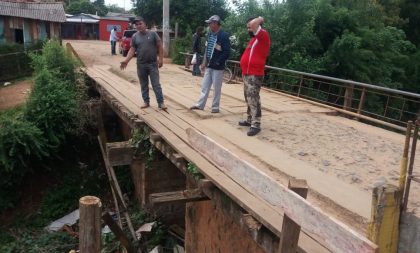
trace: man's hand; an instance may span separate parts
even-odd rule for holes
[[[200,65],[200,70],[203,71],[204,71],[205,67],[205,65],[203,64]]]
[[[160,69],[163,65],[163,59],[159,58],[158,61],[158,66]]]
[[[120,63],[120,69],[123,70],[126,68],[128,63],[125,61],[124,61]]]

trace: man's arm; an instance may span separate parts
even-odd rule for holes
[[[135,51],[136,51],[134,47],[130,47],[130,49],[125,60],[124,61],[120,63],[120,69],[123,70],[126,68],[130,60],[134,57]]]
[[[249,23],[251,31],[255,34],[254,35],[259,31],[260,26],[264,21],[263,17],[260,16],[250,21]]]
[[[230,50],[231,48],[229,36],[226,32],[225,35],[226,36],[221,42],[222,51],[222,55],[221,55],[219,60],[223,62],[227,60],[229,58],[230,54]]]
[[[163,47],[162,42],[160,39],[157,43],[158,53],[158,61],[159,67],[160,69],[163,65]]]

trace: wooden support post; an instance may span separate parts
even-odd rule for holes
[[[81,253],[101,253],[101,208],[102,204],[99,198],[92,196],[85,196],[79,199],[79,205],[80,216],[79,221],[79,248]]]
[[[348,85],[350,86],[346,87],[344,98],[343,109],[349,111],[353,110],[352,109],[352,104],[354,88],[354,85]]]
[[[407,174],[408,160],[408,156],[410,143],[411,131],[413,123],[412,121],[408,121],[407,126],[405,142],[403,152],[403,154],[400,165],[400,167],[399,188],[402,194],[403,197],[404,195],[404,191],[406,180]]]
[[[301,227],[285,214],[283,220],[280,242],[279,246],[278,253],[296,253],[298,248],[298,241]],[[308,188],[306,180],[290,179],[289,182],[288,188],[295,192],[302,197],[306,199],[308,191]]]
[[[114,234],[115,236],[121,243],[127,251],[129,253],[135,253],[135,251],[131,243],[127,237],[125,235],[121,229],[115,222],[109,214],[110,213],[104,213],[102,216],[102,218],[105,224],[108,225],[111,230]]]
[[[368,238],[379,246],[379,253],[397,253],[399,234],[399,220],[400,216],[401,194],[397,186],[389,185],[383,185],[374,188],[372,198],[372,209],[371,222],[368,228]]]

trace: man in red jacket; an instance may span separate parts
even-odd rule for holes
[[[241,58],[240,62],[244,83],[244,96],[247,103],[247,119],[239,122],[239,126],[251,126],[247,134],[249,136],[253,136],[259,133],[261,130],[260,124],[261,120],[261,105],[259,92],[264,78],[264,71],[267,57],[268,57],[270,45],[270,38],[268,32],[264,29],[261,26],[264,20],[262,17],[252,17],[247,20],[247,28],[251,38]]]

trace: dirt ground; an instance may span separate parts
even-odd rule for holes
[[[319,193],[336,202],[367,220],[370,215],[370,198],[374,186],[387,183],[398,185],[399,171],[405,136],[350,119],[325,113],[322,109],[318,111],[299,102],[293,102],[283,106],[280,102],[287,103],[291,98],[281,98],[268,92],[262,92],[263,115],[262,122],[263,131],[253,139],[245,137],[246,129],[237,126],[238,120],[242,118],[246,109],[244,105],[241,84],[225,85],[223,89],[222,110],[219,115],[196,115],[198,120],[228,144],[247,155],[251,162],[266,164],[266,172],[282,182],[280,174],[284,173],[295,177],[308,178],[309,187],[319,188]],[[180,66],[165,64],[161,70],[161,83],[166,94],[179,92],[178,96],[191,101],[191,105],[198,97],[201,78],[185,74],[180,70]],[[88,66],[95,64],[112,66],[114,71],[118,71],[119,62],[123,60],[122,55],[111,56],[108,43],[93,41],[70,41]],[[420,184],[412,182],[409,204],[409,212],[420,218]],[[134,59],[121,75],[134,84],[138,85]],[[187,113],[188,103],[178,103],[168,95],[169,105],[183,110]],[[414,172],[420,173],[420,149],[418,146]],[[290,166],[286,168],[279,168],[279,159]],[[339,196],[341,191],[349,191],[344,199]]]
[[[9,85],[5,86],[4,85],[4,84],[6,82],[0,83],[0,111],[1,111],[15,107],[23,103],[27,97],[29,93],[32,86],[32,81],[26,80],[22,81],[18,81],[14,82],[12,81]]]

